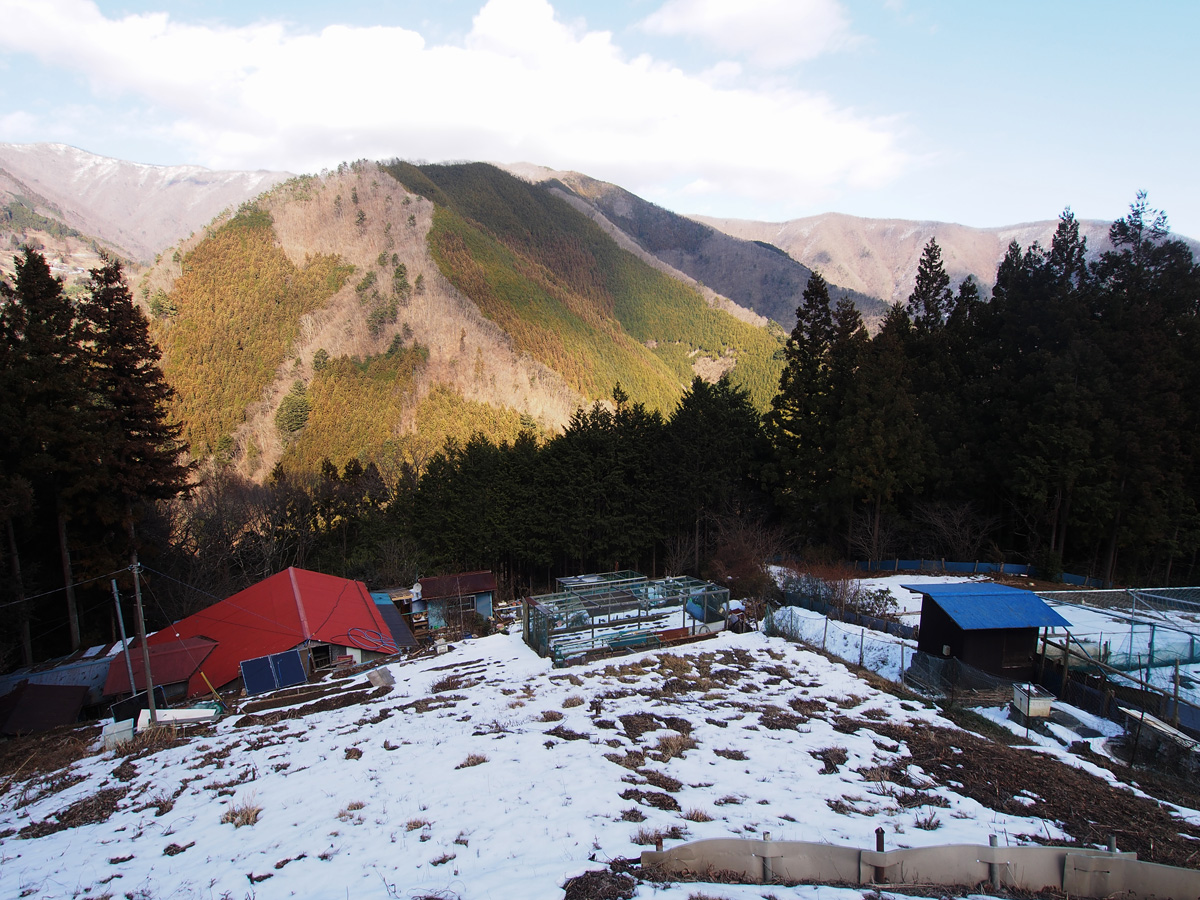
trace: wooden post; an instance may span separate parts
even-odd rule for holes
[[[764,852],[763,861],[763,883],[768,884],[773,883],[775,879],[773,868],[773,859]],[[770,831],[764,831],[762,837],[763,843],[770,843],[772,839]],[[769,852],[771,848],[764,848]]]
[[[993,889],[1000,889],[999,866],[994,862],[989,862],[988,866],[989,874],[989,881]],[[994,848],[998,846],[997,836],[993,834],[989,836],[989,847]]]
[[[876,839],[876,851],[881,853],[885,851],[884,835],[884,829],[878,826],[875,831]],[[874,867],[874,874],[876,883],[886,883],[886,867],[878,865]]]
[[[136,692],[135,680],[121,606],[117,583],[116,579],[112,579],[111,583],[122,645],[123,654],[126,662],[129,679],[131,694]]]
[[[130,568],[134,576],[135,598],[138,636],[141,643],[150,722],[151,727],[157,725],[157,714],[150,660],[150,655],[146,637],[143,606],[140,585],[140,570],[135,551],[133,558],[133,564]]]
[[[1043,681],[1048,645],[1048,628],[1042,628],[1042,653],[1040,663],[1038,680],[1040,685]]]
[[[1172,722],[1173,726],[1177,728],[1179,724],[1179,695],[1180,683],[1179,662],[1177,658],[1174,665],[1174,676],[1173,709]]]

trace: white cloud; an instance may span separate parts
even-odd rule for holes
[[[218,168],[282,168],[308,172],[351,158],[389,158],[526,160],[656,191],[659,203],[686,185],[704,185],[704,194],[775,203],[790,196],[807,205],[847,187],[879,184],[895,177],[907,165],[890,123],[862,118],[822,97],[793,88],[740,86],[734,65],[693,76],[648,56],[627,57],[608,33],[565,25],[546,0],[488,0],[462,45],[428,45],[419,33],[402,28],[330,26],[315,34],[268,23],[236,29],[176,22],[164,13],[106,18],[90,0],[0,0],[0,53],[33,52],[48,65],[82,73],[100,97],[129,96],[153,114],[157,138],[163,121],[200,163]]]
[[[721,52],[745,57],[754,64],[767,67],[782,67],[838,50],[854,42],[847,16],[838,0],[669,0],[640,24],[645,31],[655,34],[698,38]]]

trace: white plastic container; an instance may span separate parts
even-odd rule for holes
[[[103,746],[105,750],[115,749],[132,739],[134,732],[134,718],[115,721],[107,724],[102,729]]]
[[[1037,685],[1029,684],[1014,684],[1014,694],[1013,703],[1017,710],[1026,717],[1035,718],[1044,718],[1049,717],[1054,695]]]

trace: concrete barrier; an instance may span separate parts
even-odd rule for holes
[[[1036,892],[1049,888],[1077,897],[1103,898],[1124,891],[1160,898],[1200,898],[1200,871],[1142,862],[1132,853],[1078,848],[1023,846],[944,845],[886,851],[867,850],[818,843],[727,838],[690,842],[662,851],[644,851],[641,855],[642,867],[657,869],[668,875],[699,875],[726,871],[752,883],[934,884],[950,886],[975,885],[991,881],[997,887]]]

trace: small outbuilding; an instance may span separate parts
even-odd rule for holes
[[[415,615],[426,614],[429,630],[448,629],[459,634],[471,630],[476,616],[483,621],[493,616],[493,603],[496,586],[495,576],[489,569],[463,573],[428,577],[419,579],[420,592],[414,592],[412,611]]]
[[[416,640],[399,616],[382,606],[389,600],[372,596],[362,582],[291,567],[158,632],[147,639],[153,654],[155,647],[180,647],[187,662],[196,664],[187,682],[187,696],[194,697],[210,693],[209,684],[218,689],[241,678],[241,662],[296,649],[302,650],[306,668],[327,665],[344,656],[360,663],[416,646]],[[152,655],[151,670],[158,681]]]
[[[1071,624],[1032,592],[995,583],[971,582],[955,584],[901,585],[923,596],[918,651],[939,657],[955,657],[963,663],[999,677],[1016,681],[1027,681],[1034,676],[1039,629],[1069,628]]]

